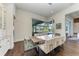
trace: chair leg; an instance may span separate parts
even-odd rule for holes
[[[64,44],[61,45],[61,46],[64,51]]]

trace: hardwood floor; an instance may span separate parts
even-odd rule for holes
[[[45,56],[79,56],[79,40],[67,40],[67,42],[65,42],[63,47],[59,47],[57,48],[53,51],[52,51],[46,55],[47,54],[44,54],[39,48],[40,52],[40,55]],[[24,51],[24,47],[22,46],[24,46],[24,42],[17,42],[19,43],[15,43],[15,45],[14,49],[8,51],[5,56],[38,56],[38,54],[36,50],[36,48],[32,49],[28,51]]]
[[[6,56],[23,56],[24,54],[24,41],[22,41],[14,43],[14,49],[9,50],[5,55]]]
[[[79,40],[68,40],[64,45],[64,50],[60,50],[59,53],[58,53],[55,55],[62,56],[79,56]]]

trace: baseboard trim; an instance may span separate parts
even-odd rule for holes
[[[14,43],[17,42],[24,41],[24,39],[17,39],[19,40],[15,40]]]

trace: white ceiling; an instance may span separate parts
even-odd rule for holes
[[[74,12],[69,14],[68,15],[74,18],[79,18],[79,11]]]
[[[33,13],[46,17],[49,17],[56,13],[65,9],[74,4],[72,3],[51,3],[53,4],[49,6],[48,3],[17,3],[15,4],[17,8],[20,8]]]

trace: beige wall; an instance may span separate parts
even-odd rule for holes
[[[47,20],[45,18],[39,15],[34,14],[21,9],[18,9],[17,7],[16,12],[16,18],[14,22],[14,26],[15,28],[14,32],[15,30],[14,39],[15,43],[17,41],[21,41],[25,39],[23,38],[29,39],[30,36],[31,38],[32,34],[32,18],[34,18],[40,20]]]
[[[55,29],[55,33],[60,33],[62,35],[60,36],[65,36],[65,15],[61,14],[57,14],[59,15],[54,15],[53,18],[55,21],[55,27],[57,23],[61,23],[62,27],[61,25],[62,28],[60,29],[56,29],[56,26]]]

